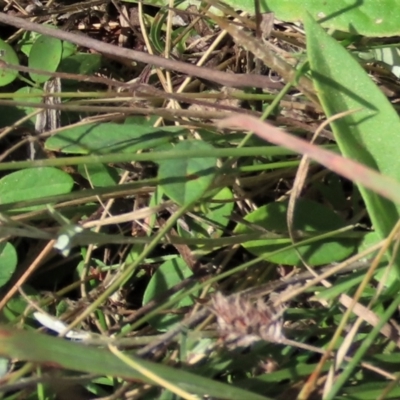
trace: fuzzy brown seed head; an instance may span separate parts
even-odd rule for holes
[[[218,330],[220,336],[226,345],[232,347],[247,347],[261,340],[272,342],[278,342],[283,338],[282,329],[283,324],[282,315],[282,310],[275,310],[274,307],[267,305],[261,298],[254,304],[244,297],[239,295],[226,297],[217,292],[212,300],[211,309],[217,318]]]

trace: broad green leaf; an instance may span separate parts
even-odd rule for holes
[[[51,72],[55,72],[59,65],[62,54],[62,42],[59,40],[48,36],[40,35],[35,41],[29,53],[28,66],[34,69],[39,69]],[[38,83],[46,82],[51,76],[30,73],[31,79]]]
[[[0,287],[4,286],[8,282],[12,276],[14,272],[17,265],[18,259],[16,251],[14,247],[11,243],[7,242],[6,243],[2,242],[4,243],[0,243]]]
[[[37,109],[30,107],[17,106],[13,107],[7,107],[5,112],[0,112],[0,128],[13,124],[17,121],[25,117]],[[37,94],[42,94],[43,90],[42,89],[26,86],[15,91],[13,101],[41,103],[39,102],[43,101],[41,96],[34,96]],[[35,119],[36,121],[36,115],[23,123],[22,126],[27,127],[34,129]],[[32,97],[27,97],[28,95],[32,95]]]
[[[180,205],[184,205],[193,201],[200,197],[207,189],[211,183],[214,177],[217,158],[211,157],[205,158],[196,158],[163,160],[159,162],[159,166],[158,176],[164,191],[167,196]],[[209,149],[214,149],[211,145],[205,142],[194,140],[186,140],[178,143],[173,150],[184,152],[190,150],[201,150],[205,151]]]
[[[43,94],[43,90],[38,88],[27,86],[25,86],[21,88],[14,92],[14,101],[22,101],[40,103],[43,99],[41,95]],[[25,110],[26,110],[27,115],[28,114],[36,110],[36,108],[30,107],[24,107],[18,106],[18,108]]]
[[[103,187],[115,185],[118,181],[119,175],[116,169],[103,164],[89,164],[85,165],[78,165],[78,172],[84,177],[89,180],[93,187]]]
[[[74,182],[70,175],[56,168],[50,167],[44,167],[42,168],[34,168],[16,171],[7,175],[0,180],[0,204],[4,204],[16,202],[44,198],[42,197],[64,194],[68,193],[72,190]]]
[[[324,0],[260,0],[261,8],[263,12],[273,12],[278,19],[291,22],[302,21],[306,18],[306,13],[310,14],[314,20],[323,20],[322,27],[367,36],[392,36],[400,34],[400,27],[398,23],[397,16],[400,9],[400,3],[396,0],[386,0],[381,2],[374,0],[353,1],[343,0],[328,1]],[[254,10],[253,0],[233,0],[235,7],[239,7],[240,3],[247,10],[253,6]],[[231,5],[232,0],[226,2]]]
[[[63,41],[62,44],[62,60],[66,59],[66,58],[71,56],[77,52],[77,46],[74,44],[70,42]]]
[[[57,151],[69,154],[105,154],[113,152],[119,152],[132,153],[139,150],[148,149],[170,141],[173,136],[186,133],[184,128],[172,126],[160,128],[156,128],[140,125],[125,125],[113,123],[94,123],[75,127],[61,131],[48,139],[45,144],[46,149],[53,151]]]
[[[234,204],[232,191],[227,187],[225,187],[214,195],[211,199],[207,199],[207,203],[202,213],[196,213],[202,220],[188,218],[184,219],[187,224],[186,230],[182,225],[183,224],[178,225],[178,231],[181,237],[200,238],[216,238],[221,237],[224,228],[226,227],[230,220],[229,218],[232,212]]]
[[[374,278],[376,280],[382,285],[386,288],[390,288],[389,291],[395,290],[392,295],[397,295],[398,289],[397,285],[394,285],[398,282],[396,277],[398,276],[396,268],[387,263],[386,259],[382,258],[378,268],[375,273]],[[364,237],[358,248],[359,252],[366,250],[377,244],[381,240],[377,232],[368,232]],[[373,256],[371,254],[371,259]]]
[[[96,348],[77,343],[69,342],[63,339],[49,336],[35,332],[21,331],[5,326],[0,326],[0,356],[33,362],[45,366],[96,374],[117,377],[129,380],[139,380],[153,385],[151,380],[130,367],[105,348]],[[238,388],[231,384],[226,384],[185,371],[181,368],[177,369],[138,358],[131,353],[128,355],[137,363],[161,378],[193,394],[229,400],[269,400],[269,398]]]
[[[352,114],[338,119],[331,123],[336,140],[343,155],[377,170],[387,176],[400,181],[400,158],[398,152],[400,145],[400,119],[390,103],[354,58],[338,43],[326,33],[309,15],[305,21],[308,55],[314,83],[323,108],[328,117],[350,110],[359,110]],[[393,203],[360,186],[358,186],[364,200],[374,227],[380,238],[386,238],[399,218],[400,214],[400,206]]]
[[[345,225],[342,219],[327,207],[313,201],[302,199],[297,202],[293,227],[295,231],[306,233],[321,234],[341,228]],[[279,234],[283,234],[287,233],[287,224],[286,220],[287,210],[287,203],[282,203],[275,202],[266,205],[247,215],[245,219],[250,225],[240,224],[236,227],[235,232],[239,234],[248,233],[260,232],[260,228],[268,232]],[[302,246],[297,248],[304,259],[311,265],[320,265],[342,260],[350,255],[355,249],[357,242],[351,239],[341,239],[333,237],[334,238],[316,241],[315,243]],[[287,236],[288,240],[283,244],[281,240],[265,239],[247,241],[241,245],[256,256],[261,256],[270,252],[277,250],[290,244],[289,234]],[[279,264],[290,265],[301,265],[298,255],[295,250],[291,249],[273,256],[265,256],[266,260]],[[252,229],[251,224],[257,226]]]
[[[25,31],[22,36],[18,43],[20,51],[28,58],[29,58],[29,54],[33,45],[35,41],[40,35],[39,33],[29,31]]]
[[[287,22],[300,22],[304,20],[306,11],[310,13],[314,19],[322,19],[323,22],[322,27],[367,36],[380,37],[400,35],[400,27],[398,23],[398,15],[400,11],[400,3],[396,0],[386,0],[382,1],[374,0],[327,0],[259,0],[261,13],[273,12],[277,19]],[[254,0],[226,0],[223,2],[218,2],[229,6],[237,10],[245,11],[254,15],[255,5]],[[168,6],[168,0],[144,0],[143,3],[164,7]],[[179,4],[179,8],[185,9],[191,5],[201,5],[201,0],[187,0]],[[222,12],[216,7],[211,7],[214,13],[220,14]],[[132,3],[137,3],[139,0],[123,0]]]
[[[334,209],[338,211],[345,211],[349,205],[349,201],[346,199],[347,195],[345,192],[343,184],[343,180],[340,176],[333,174],[329,174],[325,176],[323,182],[317,180],[313,183],[313,187],[317,188],[322,195],[325,202],[331,204]]]
[[[43,98],[39,95],[43,94],[43,90],[38,88],[26,86],[19,89],[15,92],[14,101],[30,102],[35,103],[41,103]],[[38,108],[17,106],[17,109],[23,111],[24,115],[28,115],[37,110]],[[33,116],[28,123],[35,124],[36,116]],[[29,95],[32,95],[32,97],[25,97]]]
[[[158,297],[171,288],[185,279],[191,276],[192,272],[182,258],[174,258],[176,259],[169,260],[163,263],[156,271],[153,275],[145,291],[143,298],[143,306]],[[151,319],[149,322],[153,327],[161,331],[165,331],[174,324],[178,322],[182,319],[182,316],[172,314],[168,315],[162,314]],[[190,297],[186,297],[176,304],[176,308],[179,308],[193,305],[193,301]]]
[[[142,125],[150,127],[153,127],[156,122],[157,122],[158,116],[154,115],[131,115],[133,116],[129,116],[125,119],[124,124],[131,125]]]
[[[0,61],[2,61],[12,65],[19,65],[18,57],[16,53],[12,47],[7,43],[0,39]],[[0,87],[5,86],[14,81],[18,75],[18,71],[9,69],[1,68],[0,66]]]
[[[92,74],[98,71],[101,65],[101,55],[95,54],[77,53],[79,54],[74,54],[62,60],[59,66],[58,71],[63,72],[77,74],[88,75]]]

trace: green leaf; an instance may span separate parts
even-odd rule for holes
[[[70,56],[62,60],[58,69],[61,72],[71,73],[76,74],[89,75],[94,73],[98,71],[101,65],[101,55],[97,54],[78,53]]]
[[[62,43],[60,40],[46,36],[40,35],[35,41],[29,53],[28,65],[30,68],[39,69],[51,72],[55,72],[59,66],[62,54]],[[46,82],[51,76],[30,73],[31,79],[38,83]]]
[[[3,310],[3,314],[5,318],[9,321],[13,321],[18,318],[26,312],[26,310],[29,306],[27,299],[21,295],[17,294],[9,300]],[[23,289],[24,293],[28,296],[30,300],[36,302],[34,303],[39,303],[41,300],[41,294],[29,285],[23,285],[22,289]],[[45,306],[44,309],[48,309]]]
[[[0,39],[0,61],[2,61],[12,65],[19,65],[18,57],[13,48],[7,43]],[[0,87],[5,86],[12,82],[16,79],[18,75],[18,71],[9,69],[5,69],[0,67]]]
[[[0,287],[4,286],[8,282],[12,276],[14,272],[17,265],[18,259],[16,251],[14,247],[11,243],[7,242],[6,243],[2,242],[4,243],[0,243]]]
[[[37,109],[30,107],[17,106],[13,107],[6,107],[7,112],[0,112],[0,128],[13,124],[23,118]],[[23,101],[39,103],[43,100],[41,96],[37,97],[36,94],[42,94],[43,90],[37,88],[31,87],[26,86],[21,88],[14,92],[13,101]],[[36,116],[35,116],[20,124],[24,127],[29,127],[30,129],[34,129],[35,119],[36,121]],[[33,97],[24,97],[29,94]]]
[[[392,295],[397,295],[398,291],[398,287],[396,284],[398,283],[397,276],[398,278],[397,270],[387,263],[386,259],[382,258],[379,264],[379,266],[375,272],[374,279],[378,281],[382,285],[390,290],[395,290]],[[381,240],[377,232],[368,232],[364,237],[358,248],[359,252],[366,250],[377,244]]]
[[[199,198],[208,188],[214,178],[216,163],[217,159],[213,157],[197,158],[163,160],[159,162],[160,167],[158,173],[159,178],[164,191],[167,196],[180,205],[185,205]],[[213,148],[210,144],[200,141],[189,140],[179,142],[173,149],[184,152],[190,150],[201,150],[206,151]]]
[[[131,115],[133,116],[129,116],[125,119],[124,124],[131,125],[142,125],[150,127],[153,127],[154,125],[157,121],[159,117],[155,115]]]
[[[175,259],[169,260],[163,263],[156,271],[153,275],[145,291],[143,298],[143,306],[161,295],[169,289],[192,275],[192,272],[182,258],[176,258]],[[152,318],[149,322],[153,327],[161,331],[165,331],[174,324],[178,322],[182,319],[182,316],[176,315],[162,315]],[[176,303],[176,308],[178,309],[182,307],[193,305],[193,301],[189,296]],[[176,294],[170,297],[176,297]]]
[[[318,203],[306,199],[302,199],[297,202],[293,227],[295,231],[306,233],[314,233],[316,237],[318,232],[323,233],[342,228],[344,224],[343,220],[336,214],[328,208]],[[355,250],[356,244],[356,240],[333,238],[316,241],[315,243],[298,247],[297,249],[305,260],[312,265],[320,265],[342,260],[347,257]],[[245,220],[251,224],[255,224],[258,229],[252,229],[250,225],[240,224],[235,228],[235,233],[239,234],[259,232],[260,227],[273,234],[285,234],[287,231],[287,224],[286,220],[287,210],[287,203],[275,202],[263,206],[246,216]],[[275,251],[290,244],[291,242],[288,234],[286,242],[281,240],[268,239],[252,240],[246,242],[241,245],[256,256],[262,256],[270,252]],[[291,265],[302,265],[294,248],[286,251],[273,256],[266,255],[264,259],[278,264]]]
[[[105,154],[115,152],[133,153],[137,151],[154,147],[164,143],[168,143],[174,135],[185,134],[185,129],[173,126],[160,128],[156,128],[140,125],[133,125],[129,124],[125,125],[113,123],[93,123],[64,130],[47,139],[45,145],[46,149],[53,151],[57,151],[69,154]]]
[[[154,48],[157,53],[162,54],[165,50],[165,45],[162,39],[164,35],[163,32],[166,28],[165,23],[167,19],[168,15],[168,8],[163,8],[156,14],[154,18],[151,18],[150,23],[150,27],[149,38]],[[170,35],[172,36],[173,31]]]
[[[309,15],[305,21],[308,56],[312,72],[312,76],[322,105],[327,117],[350,110],[361,110],[350,115],[338,119],[331,123],[332,129],[342,154],[377,170],[385,175],[400,181],[400,159],[398,152],[400,145],[400,121],[398,115],[384,95],[358,63],[343,47],[327,34]],[[393,203],[360,186],[359,187],[374,227],[382,240],[390,233],[400,215],[400,206]]]
[[[72,190],[74,182],[70,175],[56,168],[50,167],[44,167],[42,168],[34,168],[16,171],[7,175],[0,180],[0,204],[2,204],[38,199],[45,197],[69,193]],[[39,206],[25,208],[24,210],[36,208]]]
[[[400,387],[394,386],[388,394],[387,385],[382,382],[364,382],[364,383],[353,385],[348,384],[348,385],[342,388],[341,393],[343,393],[343,399],[362,400],[375,400],[380,398],[384,398],[387,400],[396,400],[400,398]]]
[[[373,36],[378,37],[400,35],[400,29],[397,16],[400,9],[400,3],[396,0],[386,0],[381,2],[374,0],[353,1],[343,0],[328,1],[324,0],[261,0],[261,12],[273,12],[279,20],[292,22],[305,20],[307,18],[305,14],[309,13],[314,20],[323,20],[322,27],[367,36]],[[231,0],[226,2],[238,8],[242,4],[245,11],[251,8],[254,10],[254,4],[253,0]]]
[[[234,204],[233,194],[229,188],[225,187],[214,195],[211,199],[207,199],[206,208],[203,213],[199,213],[200,218],[204,219],[204,221],[200,220],[185,218],[185,222],[187,223],[189,230],[183,228],[182,225],[178,225],[178,231],[181,237],[200,238],[216,238],[221,237],[223,230],[228,224],[230,220],[229,218],[232,212]]]
[[[71,56],[77,52],[77,46],[74,44],[70,42],[63,41],[62,44],[62,60],[66,59],[66,58]]]
[[[21,331],[5,326],[0,326],[0,355],[21,360],[64,369],[122,378],[129,380],[140,380],[153,385],[151,380],[130,367],[105,348],[96,348],[33,332]],[[140,359],[131,354],[129,356],[137,363],[157,376],[191,393],[202,396],[206,395],[210,397],[231,400],[269,400],[269,398],[238,388],[231,384],[226,384],[196,375],[183,370]]]
[[[372,0],[329,0],[259,0],[261,13],[273,12],[276,18],[282,21],[289,22],[298,22],[304,20],[306,12],[310,13],[315,20],[323,19],[322,27],[367,36],[378,37],[395,36],[400,35],[400,26],[398,23],[398,15],[400,11],[400,5],[398,0],[386,0],[382,1]],[[217,3],[225,4],[237,10],[241,10],[251,14],[255,14],[255,5],[254,0],[225,0]],[[178,8],[185,9],[191,5],[195,5],[200,6],[202,0],[187,0],[179,4]],[[168,6],[168,0],[144,0],[143,3],[164,7]],[[212,13],[221,14],[220,8],[215,7],[211,7]],[[126,2],[137,3],[139,0],[125,0]]]
[[[21,101],[25,102],[41,103],[43,98],[40,95],[43,94],[43,90],[35,87],[26,86],[19,89],[15,92],[14,101]],[[17,109],[23,111],[24,115],[28,115],[37,110],[37,108],[20,106],[17,106]],[[29,122],[34,125],[37,116],[33,116]],[[33,97],[24,97],[29,94]],[[19,96],[23,94],[23,97]],[[34,96],[38,95],[40,96]]]
[[[33,44],[39,35],[38,33],[29,31],[25,31],[22,36],[18,43],[20,51],[28,58],[29,58],[29,54],[33,45]]]
[[[119,179],[119,175],[116,169],[107,166],[103,164],[88,164],[86,165],[78,165],[78,172],[84,177],[89,180],[93,187],[103,187],[115,185]]]

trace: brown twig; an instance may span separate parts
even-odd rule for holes
[[[248,87],[267,88],[271,86],[271,79],[267,77],[259,75],[239,74],[233,74],[219,71],[204,67],[199,67],[179,61],[165,58],[129,49],[123,48],[99,41],[86,36],[51,28],[43,25],[28,21],[24,19],[0,13],[0,22],[22,29],[39,33],[50,37],[54,37],[63,40],[97,51],[103,54],[114,56],[156,66],[170,70],[174,70],[181,73],[215,82],[222,85],[232,87]]]

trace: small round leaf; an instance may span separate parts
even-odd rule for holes
[[[98,71],[101,65],[101,56],[98,54],[91,54],[77,53],[79,54],[74,54],[62,60],[60,64],[59,71],[63,72],[79,74],[85,75],[89,75],[94,73]]]
[[[43,90],[38,88],[26,86],[21,88],[14,92],[15,96],[14,97],[14,101],[18,102],[19,101],[35,103],[40,103],[44,97],[40,97],[43,93]],[[23,115],[21,115],[21,118],[32,113],[37,110],[37,108],[22,106],[17,106],[17,109],[23,112]],[[24,126],[30,126],[28,125],[34,126],[37,117],[36,115],[32,117],[31,116],[30,121],[25,122]],[[33,97],[24,97],[29,94]]]
[[[12,203],[16,202],[33,200],[45,197],[69,193],[72,189],[74,182],[70,175],[56,168],[50,167],[45,167],[41,168],[33,168],[21,170],[8,174],[0,180],[0,204]],[[30,210],[38,207],[29,207]],[[29,209],[24,207],[24,210]]]
[[[28,65],[30,68],[43,70],[51,72],[55,72],[59,66],[63,50],[61,41],[57,39],[41,35],[35,41],[29,54]],[[31,79],[38,83],[46,82],[51,76],[30,73]]]
[[[77,52],[77,46],[74,44],[70,42],[63,41],[62,44],[63,49],[62,52],[62,58],[63,60],[69,57]]]
[[[166,195],[180,205],[184,205],[198,199],[205,192],[212,182],[214,178],[217,158],[213,157],[205,157],[201,158],[184,158],[159,161],[159,166],[158,176],[161,181],[161,185]],[[193,140],[186,140],[178,143],[174,148],[174,150],[183,152],[193,150],[213,150],[213,146],[205,142]]]
[[[12,47],[7,43],[0,39],[0,61],[6,62],[8,64],[15,65],[19,65],[19,61],[17,55]],[[0,67],[0,87],[5,86],[14,81],[18,75],[18,71]]]
[[[0,287],[4,286],[11,278],[16,268],[17,264],[17,255],[16,251],[14,247],[11,243],[7,242],[8,243],[0,243]]]
[[[182,258],[176,258],[165,262],[159,267],[152,277],[145,291],[143,298],[143,305],[144,305],[161,295],[166,291],[182,281],[182,280],[191,276],[192,272]],[[160,315],[152,318],[149,322],[153,327],[161,331],[167,330],[172,325],[182,319],[182,316],[174,315],[166,315]],[[190,297],[186,297],[179,302],[176,306],[176,308],[193,305],[193,301]]]

